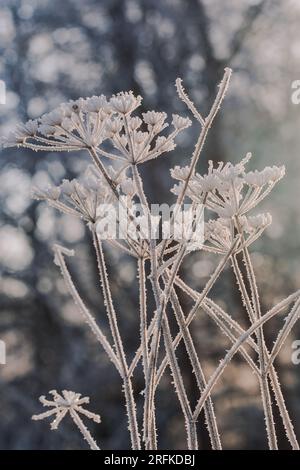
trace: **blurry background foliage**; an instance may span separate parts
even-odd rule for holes
[[[205,171],[208,159],[236,161],[250,149],[254,155],[251,165],[261,169],[266,165],[285,163],[288,174],[263,207],[273,213],[273,225],[252,248],[264,308],[268,308],[300,286],[299,239],[300,231],[299,180],[300,174],[299,139],[300,108],[291,103],[291,82],[300,78],[300,3],[296,0],[276,1],[236,0],[56,0],[2,0],[0,4],[0,78],[6,82],[7,104],[0,106],[1,135],[8,133],[18,122],[37,117],[64,101],[101,93],[108,94],[130,89],[144,97],[142,108],[187,113],[175,94],[174,81],[179,75],[201,111],[208,109],[225,64],[235,70],[224,106],[210,135],[199,169]],[[94,409],[102,416],[102,424],[92,429],[102,448],[127,448],[126,418],[118,377],[82,322],[53,263],[52,243],[56,241],[76,248],[77,260],[71,260],[71,268],[80,290],[100,322],[105,321],[92,252],[86,242],[90,238],[81,223],[30,200],[30,186],[44,186],[78,175],[88,163],[87,156],[78,154],[38,154],[26,150],[5,149],[0,157],[0,306],[0,338],[7,343],[7,365],[0,367],[0,449],[59,449],[83,447],[80,436],[67,421],[55,432],[50,432],[47,423],[35,424],[29,418],[38,408],[37,396],[53,388],[67,388],[91,396]],[[266,440],[256,381],[243,361],[237,356],[215,390],[214,397],[224,448],[266,448]],[[134,353],[138,338],[135,311],[137,306],[135,265],[129,259],[108,250],[110,274],[129,355]],[[144,166],[148,194],[153,202],[168,201],[170,181],[168,168],[189,158],[199,129],[196,124],[178,139],[178,146],[171,158],[169,154]],[[158,425],[164,432],[160,438],[162,447],[184,448],[183,423],[178,415],[178,405],[166,374],[158,399]],[[211,372],[229,344],[202,312],[194,323],[193,333],[207,374]],[[278,367],[288,406],[300,437],[299,367],[291,363],[291,342],[300,332],[297,328],[278,358]],[[197,288],[204,284],[216,262],[216,258],[198,253],[187,259],[186,274]],[[232,294],[233,280],[228,269],[213,291],[217,299],[236,319],[243,315],[239,299]],[[265,328],[271,345],[281,320],[276,319]],[[193,377],[187,368],[185,379],[191,398],[195,401]],[[206,432],[200,431],[200,448],[207,448],[208,440]],[[136,379],[135,385],[138,391],[143,387]],[[280,446],[285,446],[282,432]]]

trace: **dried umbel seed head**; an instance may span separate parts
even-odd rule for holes
[[[59,133],[55,127],[53,126],[41,124],[38,129],[40,134],[43,136],[48,137],[52,137],[55,135],[59,135]]]
[[[119,117],[112,117],[106,121],[106,127],[105,125],[106,135],[107,137],[112,138],[117,134],[118,134],[122,131],[123,127],[123,122],[121,118]]]
[[[80,218],[89,223],[94,223],[96,219],[97,208],[101,204],[110,204],[115,201],[114,193],[104,177],[91,166],[88,166],[87,170],[80,180],[75,179],[71,180],[64,179],[59,187],[50,187],[45,190],[34,188],[32,192],[33,199],[44,200],[51,206],[66,214],[72,215]],[[126,175],[120,176],[120,182]]]
[[[241,224],[242,229],[246,232],[250,233],[259,231],[264,230],[272,223],[272,217],[270,213],[263,213],[253,216],[248,216],[250,217],[243,216],[240,218]]]
[[[65,178],[62,182],[61,186],[61,190],[63,194],[70,197],[74,191],[74,181],[70,181],[66,179]]]
[[[29,120],[24,124],[19,126],[19,131],[22,132],[23,130],[24,135],[29,136],[33,136],[37,133],[38,129],[38,121],[36,120]]]
[[[145,142],[149,136],[149,133],[147,132],[135,131],[134,136],[134,141],[139,145]]]
[[[75,115],[80,113],[80,111],[83,111],[86,105],[86,100],[82,98],[80,98],[76,100],[70,100],[70,101],[66,103],[62,103],[59,107],[59,109],[63,112],[64,116],[69,117],[71,117],[74,113]]]
[[[59,125],[61,124],[64,117],[65,117],[63,109],[59,108],[45,114],[40,118],[40,122],[42,125],[53,126]]]
[[[147,112],[142,114],[144,123],[147,124],[149,129],[156,133],[159,133],[168,125],[164,123],[167,117],[166,113],[162,112],[149,111]]]
[[[142,124],[142,120],[139,117],[135,116],[130,118],[128,124],[130,130],[134,131],[138,129],[141,125]]]
[[[155,146],[154,149],[155,151],[163,153],[165,152],[169,152],[175,149],[176,145],[174,140],[172,139],[168,139],[167,137],[163,136],[159,136],[156,140]]]
[[[38,121],[36,120],[30,120],[23,124],[19,124],[16,129],[15,131],[10,133],[7,138],[2,138],[1,140],[1,144],[4,148],[18,146],[26,141],[27,138],[35,136],[38,130]]]
[[[207,245],[204,245],[204,249],[210,247],[211,251],[215,251],[217,253],[226,253],[233,243],[232,230],[230,230],[230,220],[221,217],[215,220],[209,220],[205,225],[205,229],[204,236]]]
[[[81,419],[80,415],[97,423],[101,423],[101,419],[99,415],[89,411],[82,406],[88,404],[90,400],[89,397],[81,397],[81,394],[71,391],[63,390],[60,395],[55,389],[49,392],[53,399],[48,399],[43,395],[39,399],[44,407],[48,408],[48,410],[37,415],[33,415],[32,419],[36,421],[38,420],[42,420],[49,417],[54,417],[54,420],[50,423],[51,430],[56,430],[67,414],[69,414],[87,442],[90,444],[91,449],[98,450],[98,446],[92,437]]]
[[[285,174],[285,166],[278,167],[274,166],[272,167],[267,167],[261,171],[255,170],[256,171],[246,173],[244,177],[245,181],[250,185],[259,187],[263,187],[264,185],[274,183],[280,180]]]
[[[267,196],[274,185],[285,175],[285,167],[267,167],[263,170],[246,173],[245,167],[252,155],[249,152],[245,158],[236,164],[220,162],[215,169],[213,162],[209,162],[208,174],[202,175],[195,173],[189,180],[186,195],[196,202],[199,202],[206,194],[205,201],[206,207],[216,213],[221,217],[225,217],[242,216],[251,210]],[[184,181],[188,176],[188,170],[184,168],[176,167],[171,172],[172,177],[180,181]],[[178,194],[184,185],[180,184],[171,190]]]
[[[107,111],[107,114],[111,114],[111,110],[108,103],[107,98],[103,95],[99,95],[101,96],[93,96],[89,98],[87,98],[85,105],[85,110],[91,112],[98,113],[101,111]]]
[[[184,167],[175,166],[175,167],[170,170],[171,175],[173,179],[184,181],[186,180],[190,173],[190,169],[188,166]]]
[[[62,121],[61,125],[63,129],[69,132],[72,132],[75,128],[75,124],[73,120],[67,117],[65,117]]]
[[[2,146],[7,147],[20,146],[34,150],[55,151],[77,151],[85,149],[91,156],[94,164],[99,167],[103,165],[101,160],[126,161],[130,164],[140,164],[171,151],[175,148],[175,138],[178,133],[190,125],[190,119],[173,114],[173,130],[167,135],[158,135],[169,125],[166,121],[167,115],[163,112],[150,111],[143,114],[143,121],[140,117],[130,115],[141,104],[141,97],[130,92],[121,92],[108,99],[103,95],[90,97],[85,99],[81,98],[64,103],[35,121],[31,121],[19,127],[5,139],[2,139]]]

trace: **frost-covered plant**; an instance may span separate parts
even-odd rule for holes
[[[294,293],[267,312],[262,312],[254,270],[249,250],[250,246],[272,222],[271,214],[251,213],[270,192],[285,173],[284,167],[268,167],[260,171],[246,171],[246,166],[251,157],[250,153],[238,164],[220,163],[215,167],[211,161],[206,175],[196,173],[196,167],[210,128],[226,94],[232,70],[226,68],[214,102],[207,116],[202,116],[185,92],[180,79],[176,81],[177,93],[201,127],[190,162],[184,167],[177,166],[171,170],[171,175],[177,182],[171,191],[177,196],[171,220],[174,227],[184,204],[189,201],[192,211],[187,233],[179,239],[172,233],[166,238],[158,239],[151,228],[163,222],[152,215],[139,170],[139,165],[174,150],[177,135],[192,124],[189,118],[173,114],[170,131],[166,132],[167,116],[164,112],[148,111],[140,116],[134,115],[143,98],[130,92],[121,92],[108,99],[102,95],[65,103],[39,119],[21,125],[3,141],[4,148],[14,146],[49,152],[86,150],[93,162],[79,179],[63,180],[60,186],[34,190],[34,198],[43,200],[64,213],[78,217],[84,221],[91,232],[99,271],[99,275],[112,341],[108,339],[78,293],[67,266],[66,257],[75,255],[73,251],[59,245],[54,245],[55,259],[70,293],[87,323],[119,374],[123,385],[132,449],[157,449],[156,408],[155,403],[156,393],[165,370],[169,367],[185,423],[188,449],[198,449],[197,432],[199,414],[203,408],[212,449],[222,448],[211,392],[232,358],[238,351],[251,368],[259,383],[269,445],[269,449],[277,449],[277,436],[274,422],[271,395],[274,394],[287,437],[293,449],[299,449],[292,423],[284,401],[280,385],[273,362],[299,315],[300,291]],[[133,359],[129,363],[119,324],[107,271],[101,223],[106,215],[103,207],[108,204],[126,209],[127,226],[119,216],[117,223],[122,228],[120,237],[107,237],[106,242],[136,260],[139,286],[139,319],[140,345]],[[233,344],[209,379],[207,380],[190,331],[190,324],[201,309],[208,314]],[[210,291],[228,263],[231,264],[251,327],[246,330],[209,297]],[[54,390],[52,402],[41,397],[42,404],[52,409],[32,418],[37,420],[55,414],[52,430],[56,428],[65,415],[69,413],[93,449],[98,448],[79,416],[80,413],[98,422],[100,417],[81,408],[88,400],[73,392],[63,392],[61,396]],[[194,249],[214,253],[219,259],[216,268],[202,291],[198,292],[188,286],[178,273],[185,257]],[[193,410],[189,400],[175,351],[182,340],[200,391],[198,401]],[[266,346],[263,324],[293,304],[271,352]],[[140,361],[143,367],[144,383],[142,423],[139,423],[132,378]],[[195,244],[191,236],[202,218],[204,208],[212,216],[205,224],[203,242]],[[178,292],[179,288],[195,302],[189,313],[184,314]],[[172,337],[169,322],[169,307],[174,314],[178,327],[176,337]],[[147,291],[150,287],[155,301],[155,311],[151,311],[147,302]],[[146,272],[150,268],[151,287],[146,284]],[[142,214],[137,215],[135,209],[138,203],[142,206]],[[243,261],[246,270],[240,268]],[[246,345],[253,350],[251,355]]]
[[[90,400],[89,397],[80,397],[82,395],[71,391],[63,390],[61,395],[55,390],[48,392],[53,396],[53,400],[46,399],[46,396],[41,396],[39,399],[43,406],[51,409],[38,415],[32,415],[32,420],[41,420],[54,415],[55,419],[51,422],[50,426],[52,430],[58,429],[59,425],[66,415],[69,413],[71,417],[85,439],[93,450],[99,450],[99,448],[82,421],[79,414],[81,414],[97,423],[101,422],[100,416],[87,410],[83,406],[84,404],[88,404]]]

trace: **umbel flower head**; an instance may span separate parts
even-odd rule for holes
[[[110,104],[113,111],[118,113],[120,114],[127,115],[131,113],[140,105],[143,97],[139,96],[135,97],[132,91],[128,91],[130,92],[121,92],[116,95],[113,95],[110,100]]]
[[[171,189],[176,194],[180,194],[185,183],[188,179],[186,194],[195,204],[204,204],[206,208],[215,213],[218,217],[205,223],[205,242],[203,249],[221,254],[226,254],[237,240],[234,251],[238,252],[242,245],[247,247],[257,239],[271,223],[272,219],[270,214],[260,214],[253,216],[248,216],[248,212],[254,208],[268,195],[275,185],[285,175],[285,167],[267,167],[261,171],[246,172],[245,167],[252,156],[249,152],[243,160],[237,164],[220,162],[215,169],[213,162],[209,162],[209,169],[207,174],[201,175],[197,173],[189,179],[189,168],[177,166],[171,170],[171,176],[180,182]]]
[[[225,255],[235,243],[237,236],[235,224],[233,220],[229,218],[218,217],[217,219],[209,220],[205,225],[205,232],[204,234],[205,242],[202,246],[203,249],[207,251]],[[235,247],[235,253],[239,252],[241,246],[248,247],[259,237],[272,222],[272,216],[268,213],[262,213],[251,217],[243,216],[240,219],[240,228],[243,234],[243,240],[239,239],[239,241]]]
[[[44,189],[34,188],[32,192],[33,198],[39,200],[45,200],[50,206],[54,207],[62,212],[70,215],[74,215],[88,222],[95,222],[97,213],[97,209],[99,205],[112,203],[115,199],[111,188],[100,172],[95,169],[92,165],[89,165],[82,178],[70,180],[64,179],[60,186],[54,186]],[[108,170],[112,178],[116,185],[126,177],[119,176],[119,181],[114,174],[114,170],[109,168]]]
[[[36,120],[31,120],[19,126],[5,138],[2,139],[2,147],[23,147],[35,150],[54,151],[73,151],[86,149],[94,152],[94,158],[104,157],[113,160],[131,163],[141,163],[154,158],[175,148],[175,138],[179,132],[191,125],[189,118],[173,115],[172,125],[173,129],[168,135],[158,135],[169,125],[165,122],[167,117],[166,113],[153,111],[143,113],[142,118],[131,115],[141,104],[142,98],[130,92],[120,92],[109,99],[102,95],[63,103],[55,109]],[[139,129],[143,126],[144,130]]]

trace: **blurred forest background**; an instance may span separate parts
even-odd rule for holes
[[[208,109],[225,66],[233,67],[234,75],[223,108],[209,137],[199,169],[205,171],[208,159],[237,161],[249,150],[254,156],[250,166],[262,169],[265,165],[286,164],[287,174],[263,206],[273,214],[273,225],[252,248],[264,311],[300,287],[300,258],[299,247],[300,225],[299,185],[300,171],[300,107],[291,103],[291,83],[300,77],[300,5],[298,1],[210,0],[0,0],[0,79],[5,81],[7,89],[6,105],[0,105],[0,135],[6,135],[19,122],[38,117],[63,101],[103,93],[108,95],[130,89],[144,97],[143,108],[188,114],[175,93],[174,81],[179,76],[200,110]],[[47,422],[31,423],[30,416],[41,409],[37,397],[51,389],[70,389],[91,397],[91,409],[102,415],[102,423],[91,429],[103,449],[128,449],[127,425],[119,378],[90,334],[67,293],[57,268],[53,263],[52,244],[57,241],[76,250],[77,257],[71,263],[71,269],[80,291],[100,323],[106,322],[89,236],[81,223],[30,200],[30,187],[59,183],[63,177],[73,177],[82,172],[89,161],[85,155],[35,153],[23,150],[5,149],[0,157],[0,338],[7,344],[7,364],[0,367],[0,449],[60,449],[85,448],[85,444],[71,422],[66,420],[56,432],[51,432]],[[267,446],[262,413],[256,380],[240,357],[236,357],[215,390],[214,397],[224,448],[261,449]],[[108,250],[109,271],[128,354],[132,356],[138,343],[136,270],[131,260]],[[167,156],[144,167],[147,191],[153,202],[170,201],[168,168],[179,162],[184,163],[191,154],[198,130],[196,123],[180,139],[173,157]],[[161,448],[185,448],[183,422],[179,416],[177,400],[166,375],[157,398]],[[276,361],[289,410],[300,438],[300,367],[291,363],[291,341],[300,336],[299,326]],[[210,374],[230,343],[200,311],[193,332],[206,373]],[[238,320],[245,318],[229,268],[214,289],[215,299]],[[198,290],[204,285],[217,262],[216,258],[198,253],[188,259],[184,276]],[[280,318],[265,327],[270,346],[281,323]],[[185,379],[192,401],[196,399],[193,376],[185,366]],[[200,448],[209,448],[206,430],[199,432]],[[279,443],[282,449],[288,447],[277,415],[279,426]],[[137,391],[142,391],[142,381],[137,377],[135,384]],[[184,351],[178,350],[184,367]]]

